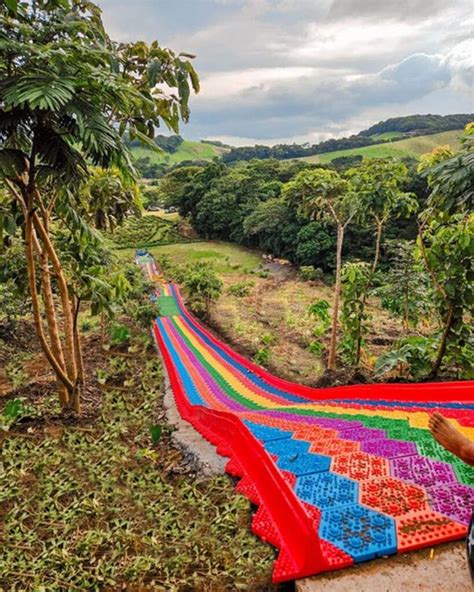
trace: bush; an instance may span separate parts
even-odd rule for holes
[[[435,340],[432,338],[417,336],[411,336],[400,341],[398,347],[384,354],[377,359],[374,369],[374,375],[378,377],[391,372],[398,368],[398,375],[407,374],[413,378],[420,378],[425,375],[430,371],[436,350]]]
[[[321,355],[323,353],[324,349],[324,345],[320,342],[316,341],[313,341],[308,344],[307,349],[310,353],[317,355]]]
[[[120,345],[125,343],[129,341],[131,334],[129,328],[123,325],[115,324],[110,328],[110,337],[112,345]]]
[[[255,283],[253,280],[245,280],[232,285],[227,289],[228,294],[239,297],[243,297],[248,296],[252,288],[254,287]]]
[[[323,272],[320,268],[316,268],[312,265],[308,265],[306,266],[301,266],[298,271],[298,275],[300,280],[305,281],[312,281],[321,280],[323,276]]]
[[[209,314],[210,304],[218,299],[222,293],[223,283],[216,272],[213,266],[206,262],[202,261],[195,264],[189,265],[185,267],[185,275],[182,282],[189,296],[191,307],[195,312],[200,313]]]

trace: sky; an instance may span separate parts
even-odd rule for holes
[[[181,134],[188,139],[216,139],[235,145],[318,142],[325,139],[349,135],[387,118],[418,113],[465,113],[474,111],[474,0],[98,0],[109,35],[117,41],[158,40],[162,46],[196,55],[194,64],[201,78],[201,93],[191,99],[191,122],[182,126]]]

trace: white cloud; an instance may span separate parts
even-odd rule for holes
[[[403,114],[428,111],[440,113],[474,111],[473,91],[472,0],[333,0],[173,0],[136,0],[132,3],[121,0],[98,0],[104,8],[105,20],[113,35],[121,39],[159,39],[161,43],[179,51],[188,51],[197,55],[196,66],[202,80],[202,93],[192,99],[191,123],[182,130],[184,136],[231,139],[240,144],[246,142],[317,141],[330,136],[342,136],[358,130],[378,120]]]

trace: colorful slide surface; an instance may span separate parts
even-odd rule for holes
[[[403,552],[465,537],[474,505],[474,470],[436,443],[427,428],[429,415],[436,409],[442,412],[464,433],[474,439],[474,382],[369,385],[316,389],[287,382],[272,375],[235,352],[206,330],[186,309],[177,286],[163,283],[156,292],[161,314],[152,327],[162,355],[180,413],[229,460],[225,471],[240,478],[237,489],[259,507],[252,520],[252,531],[279,549],[273,575],[274,582],[294,579],[344,567],[378,557]],[[161,279],[150,255],[137,255],[137,262],[153,281]]]

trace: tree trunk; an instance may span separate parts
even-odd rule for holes
[[[361,354],[362,342],[362,320],[365,310],[369,290],[371,286],[374,275],[377,268],[380,257],[381,244],[381,240],[383,228],[383,224],[380,220],[376,220],[376,241],[374,257],[364,293],[362,297],[358,320],[358,330],[357,345],[355,363],[356,367],[359,366]]]
[[[447,317],[440,344],[436,358],[433,364],[432,369],[430,374],[430,378],[435,378],[438,373],[444,356],[446,352],[447,345],[450,333],[453,326],[454,318],[454,304],[450,304],[448,311]]]
[[[61,341],[60,340],[52,289],[51,284],[50,273],[47,254],[43,251],[41,255],[42,283],[42,293],[45,312],[48,328],[52,352],[58,361],[63,370],[65,370],[65,364]],[[67,407],[69,403],[69,397],[68,390],[59,378],[57,378],[57,385],[60,401],[62,407]]]
[[[342,251],[345,227],[338,222],[337,229],[336,262],[336,278],[335,289],[333,298],[332,315],[331,332],[330,343],[327,368],[331,370],[336,370],[336,356],[337,336],[338,324],[339,308],[341,288]]]
[[[76,363],[78,371],[77,386],[73,402],[76,413],[80,414],[80,394],[82,393],[85,382],[85,375],[82,351],[82,347],[78,325],[78,316],[81,302],[80,298],[76,298],[76,303],[74,321],[74,337],[75,343]]]
[[[68,376],[72,384],[76,385],[77,375],[77,371],[75,349],[74,344],[73,313],[67,283],[63,271],[61,263],[48,235],[41,221],[35,212],[32,215],[34,225],[36,229],[54,269],[58,282],[59,290],[61,299],[64,323],[65,345],[65,362]]]
[[[106,323],[105,314],[104,312],[101,312],[100,324],[101,342],[101,346],[103,350],[105,343],[105,341]]]
[[[53,353],[47,341],[44,333],[40,311],[39,297],[36,285],[36,272],[33,247],[34,240],[32,214],[30,213],[26,216],[25,250],[29,288],[32,301],[33,316],[35,329],[43,351],[58,378],[66,387],[69,393],[74,390],[74,385]]]

